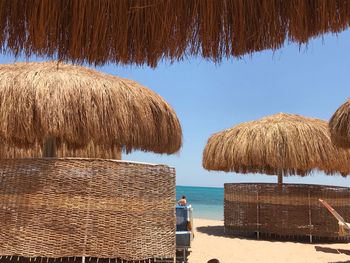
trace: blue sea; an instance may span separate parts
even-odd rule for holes
[[[192,205],[193,209],[193,217],[198,218],[212,219],[219,220],[223,220],[224,188],[203,187],[181,186],[176,186],[176,196],[177,200],[181,199],[181,195],[185,195],[188,203]]]

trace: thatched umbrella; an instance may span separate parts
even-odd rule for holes
[[[329,122],[329,127],[332,141],[339,147],[350,148],[350,99],[343,104],[338,108],[331,118]]]
[[[128,151],[135,149],[171,154],[179,150],[182,142],[182,135],[180,123],[173,109],[158,95],[154,92],[133,81],[95,71],[84,67],[64,64],[55,62],[46,63],[26,63],[4,64],[0,65],[0,139],[1,143],[0,150],[1,157],[30,157],[37,156],[42,152],[44,156],[55,156],[57,148],[57,156],[68,156],[116,158],[116,152],[121,149]]]
[[[83,263],[86,257],[125,259],[130,262],[159,257],[168,257],[175,254],[175,223],[174,210],[175,188],[175,169],[162,165],[155,165],[104,159],[109,158],[118,158],[121,148],[128,152],[134,149],[172,154],[180,149],[182,141],[182,133],[179,121],[173,109],[157,94],[133,81],[95,71],[87,68],[54,62],[44,63],[21,63],[0,65],[0,170],[0,228],[8,233],[0,236],[0,255],[22,255],[22,261],[27,262],[36,257],[56,258],[73,256],[82,257]],[[158,201],[157,215],[145,205]],[[96,157],[92,158],[15,158],[41,156],[46,157]]]
[[[272,175],[278,175],[278,183],[282,185],[282,175],[299,175],[303,176],[308,174],[315,169],[321,170],[328,174],[340,173],[344,176],[350,173],[350,151],[343,150],[338,148],[332,144],[326,121],[289,114],[280,113],[275,115],[265,117],[259,120],[243,123],[231,128],[215,134],[210,137],[203,153],[203,167],[209,170],[214,170],[231,171],[239,173],[262,173]]]
[[[76,0],[57,1],[53,0],[1,0],[0,5],[0,44],[2,52],[11,52],[17,55],[23,53],[28,56],[32,54],[56,57],[60,59],[99,64],[110,62],[144,64],[156,66],[158,61],[164,58],[178,60],[190,55],[199,55],[217,61],[224,57],[237,56],[265,49],[278,49],[286,42],[291,41],[300,44],[307,43],[310,38],[330,32],[340,32],[350,26],[350,1],[344,0],[229,0],[123,0],[96,1]]]

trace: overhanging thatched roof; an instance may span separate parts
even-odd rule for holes
[[[76,148],[69,147],[64,143],[59,144],[54,157],[68,157],[91,158],[116,159],[120,160],[122,156],[121,149],[123,148],[115,145],[99,145],[93,142],[91,142],[86,146],[78,149]],[[10,158],[8,159],[17,158],[21,158],[46,157],[43,151],[43,142],[31,146],[25,148],[12,145],[2,141],[0,145],[0,158]]]
[[[338,108],[331,118],[329,122],[329,127],[332,141],[338,146],[346,148],[350,148],[350,99],[343,104]]]
[[[218,61],[224,57],[237,56],[266,49],[279,49],[287,40],[301,44],[308,42],[310,38],[329,32],[339,32],[350,26],[350,0],[176,0],[108,0],[102,1],[68,0],[63,1],[47,0],[0,0],[0,46],[7,52],[43,55],[60,59],[97,64],[103,64],[107,62],[145,64],[155,66],[160,59],[178,60],[190,55],[198,55]]]
[[[0,138],[2,142],[3,151],[7,151],[4,147],[8,147],[8,151],[18,151],[17,156],[36,156],[35,152],[41,151],[44,138],[51,137],[56,138],[58,146],[58,152],[76,152],[83,149],[80,156],[90,157],[89,152],[102,152],[98,156],[108,155],[107,150],[112,151],[116,148],[122,148],[127,151],[134,149],[172,154],[180,149],[182,141],[182,134],[179,121],[174,111],[159,95],[135,82],[127,79],[101,73],[87,68],[54,62],[47,63],[26,63],[0,64]],[[12,146],[23,149],[18,150]]]
[[[239,173],[259,173],[279,175],[306,175],[314,169],[323,170],[325,173],[330,174],[339,172],[343,175],[348,175],[350,172],[350,151],[345,150],[338,148],[332,144],[326,121],[289,114],[275,114],[277,115],[268,116],[256,121],[247,122],[215,134],[210,137],[203,153],[203,167],[209,170],[233,171]]]

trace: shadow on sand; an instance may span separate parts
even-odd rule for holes
[[[218,226],[206,226],[196,227],[196,228],[198,232],[212,236],[224,237],[229,238],[247,239],[250,240],[260,240],[258,239],[257,238],[257,233],[253,232],[235,232],[229,231],[231,232],[225,232],[225,230],[224,226],[220,225],[216,225]]]
[[[345,254],[350,256],[350,250],[345,249],[341,249],[331,248],[327,247],[315,246],[315,250],[318,252],[328,253],[337,254]],[[348,261],[346,262],[350,262],[350,261]]]
[[[209,235],[218,236],[222,236],[229,237],[226,233],[225,235],[224,226],[206,226],[198,227],[196,228],[198,232],[203,233]]]
[[[256,232],[231,232],[233,231],[225,232],[224,225],[218,225],[216,226],[202,226],[196,228],[198,232],[209,235],[214,236],[230,238],[234,238],[252,240],[257,240],[276,242],[284,242],[301,243],[305,243],[310,244],[310,240],[309,236],[283,236],[272,234],[264,234],[260,233],[259,239]],[[334,240],[332,240],[321,238],[315,238],[314,236],[312,244],[334,244]],[[338,249],[338,253],[342,253],[350,256],[350,250]],[[325,252],[327,251],[317,250],[318,249],[322,249],[327,247],[314,246],[317,251]],[[337,243],[348,243],[348,241],[342,240],[338,240]]]
[[[315,250],[318,252],[328,253],[335,254],[342,254],[349,255],[350,257],[350,250],[345,249],[341,249],[331,248],[327,247],[315,246]],[[327,263],[350,263],[350,260],[345,260],[347,261],[333,261]]]

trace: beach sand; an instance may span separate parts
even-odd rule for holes
[[[194,218],[195,233],[189,258],[189,263],[206,263],[209,259],[216,258],[220,260],[220,263],[251,262],[264,262],[268,263],[277,262],[289,262],[294,263],[303,262],[313,263],[334,262],[341,263],[350,262],[350,244],[342,243],[329,244],[325,243],[322,244],[318,243],[313,244],[284,241],[273,241],[250,239],[226,236],[223,231],[223,221],[220,221]]]

